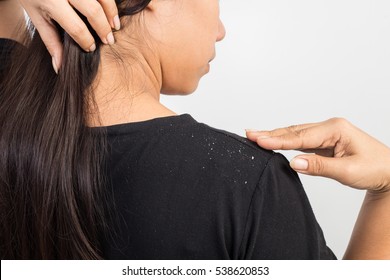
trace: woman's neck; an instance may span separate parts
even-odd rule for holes
[[[102,48],[101,61],[98,75],[92,90],[95,100],[96,107],[91,115],[88,126],[107,126],[125,123],[144,121],[160,117],[177,115],[160,103],[160,92],[162,81],[161,67],[157,62],[153,55],[137,53],[136,49],[132,53],[131,57],[126,57],[122,56],[120,62],[113,55],[107,55],[111,47],[107,46]]]
[[[25,24],[24,11],[17,0],[8,0],[6,1],[0,1],[0,15],[1,13],[0,22],[0,38],[4,38],[11,39],[17,41],[22,42],[23,35],[25,34]]]

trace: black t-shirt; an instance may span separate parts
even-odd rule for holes
[[[110,151],[108,160],[109,176],[114,193],[118,218],[115,238],[106,241],[104,247],[105,257],[112,259],[313,259],[325,259],[334,258],[333,254],[328,248],[297,174],[290,168],[287,160],[280,154],[264,150],[248,140],[224,131],[218,130],[197,122],[189,114],[155,119],[149,121],[112,126],[107,128]]]
[[[218,130],[197,122],[189,114],[155,119],[147,121],[106,127],[109,152],[107,166],[108,189],[112,189],[114,198],[115,206],[112,210],[116,219],[111,224],[112,236],[103,241],[103,256],[108,259],[335,259],[334,255],[326,243],[297,174],[291,170],[287,161],[282,155],[261,149],[248,140],[224,131]],[[6,60],[6,56],[0,57],[0,65]],[[92,128],[98,130],[103,128]]]

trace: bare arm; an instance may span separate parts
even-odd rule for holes
[[[247,131],[247,137],[266,149],[287,150],[299,150],[310,154],[302,154],[294,158],[290,163],[292,168],[303,174],[328,177],[354,188],[368,190],[363,203],[347,249],[344,258],[349,259],[390,259],[390,148],[375,139],[343,119],[331,119],[323,122],[299,125],[268,131]]]
[[[344,256],[344,259],[390,259],[390,191],[383,193],[373,193],[368,191],[364,200],[357,220],[347,249]]]

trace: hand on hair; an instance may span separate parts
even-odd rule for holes
[[[266,149],[279,150],[299,150],[310,154],[304,154],[296,156],[290,163],[292,168],[301,173],[311,175],[328,177],[336,180],[343,184],[360,189],[365,189],[373,191],[390,191],[390,148],[386,146],[353,125],[344,119],[335,118],[323,122],[317,123],[297,125],[270,131],[247,131],[247,136],[251,141],[256,141],[258,145]]]
[[[62,44],[56,28],[52,20],[56,21],[86,52],[94,51],[96,47],[95,42],[86,25],[77,14],[76,10],[85,16],[104,44],[114,44],[114,38],[112,32],[112,28],[117,30],[121,28],[116,4],[114,0],[19,0],[31,19],[38,31],[49,52],[53,58],[53,66],[56,72],[60,68],[62,61]]]

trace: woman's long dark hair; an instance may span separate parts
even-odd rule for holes
[[[0,259],[98,259],[103,257],[101,241],[107,222],[107,209],[110,205],[109,194],[105,187],[104,164],[105,136],[87,127],[86,123],[94,95],[89,89],[96,76],[100,61],[99,42],[95,53],[84,53],[67,34],[62,31],[64,48],[63,64],[58,76],[53,70],[50,57],[37,31],[25,49],[12,57],[11,69],[0,87],[0,188]],[[150,0],[117,0],[120,16],[133,15],[141,11],[149,4]],[[94,33],[96,42],[100,41]]]

